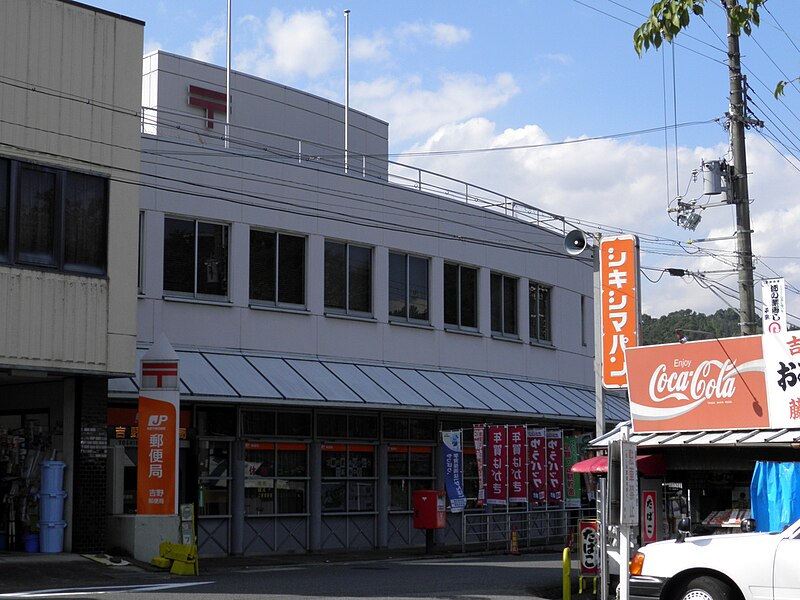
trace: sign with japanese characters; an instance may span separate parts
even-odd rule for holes
[[[789,331],[781,333],[631,348],[627,352],[630,405],[634,431],[639,432],[720,430],[762,428],[800,428],[800,332]]]
[[[780,333],[787,330],[786,313],[785,284],[783,277],[782,278],[766,279],[762,281],[762,299],[763,303],[762,322],[764,333]]]
[[[621,487],[620,524],[625,525],[637,525],[639,516],[639,497],[637,463],[637,448],[636,443],[628,441],[620,441]]]
[[[563,442],[561,430],[547,430],[546,435],[546,458],[547,462],[546,466],[547,478],[547,499],[548,503],[560,503],[564,502],[564,483],[563,460]]]
[[[602,367],[602,385],[607,388],[622,388],[627,386],[625,349],[638,345],[639,301],[639,271],[638,258],[639,250],[638,237],[631,235],[602,237],[599,246],[599,270],[600,280]]]
[[[467,500],[464,492],[463,479],[463,462],[462,431],[442,431],[442,446],[444,466],[444,479],[445,487],[450,503],[452,513],[462,512],[466,506]]]
[[[545,429],[535,428],[528,428],[527,432],[528,464],[529,499],[531,503],[545,503],[547,498],[546,492],[547,488],[546,477],[546,434]]]
[[[658,516],[656,491],[651,490],[646,490],[641,492],[641,529],[642,543],[645,544],[657,541]]]
[[[579,436],[564,436],[564,463],[565,481],[564,485],[565,489],[565,506],[579,509],[581,505],[581,493],[580,474],[571,472],[571,467],[579,461]]]
[[[600,542],[598,520],[578,520],[579,546],[580,576],[595,576],[599,575],[600,557]]]
[[[478,495],[477,502],[478,506],[482,506],[486,499],[486,487],[484,477],[484,454],[483,454],[485,443],[485,427],[482,425],[474,425],[473,430],[473,438],[478,476]]]
[[[487,504],[506,504],[508,495],[508,465],[507,454],[508,448],[507,443],[508,427],[504,426],[488,426],[487,431],[488,436],[487,449],[488,482],[487,487]]]
[[[164,336],[142,357],[141,363],[138,420],[137,515],[162,515],[177,514],[178,508],[177,484],[179,423],[179,395],[178,358]]]
[[[527,502],[528,498],[527,483],[528,485],[527,460],[527,451],[526,453],[527,440],[526,427],[523,425],[515,426],[508,426],[509,448],[508,452],[509,470],[509,502]]]

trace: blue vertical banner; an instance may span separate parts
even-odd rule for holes
[[[462,512],[466,506],[467,501],[464,493],[463,480],[463,460],[462,431],[442,431],[442,444],[444,467],[444,480],[446,490],[450,503],[452,513]]]

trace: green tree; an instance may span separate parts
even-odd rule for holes
[[[679,338],[676,332],[680,331],[691,340],[709,339],[739,336],[740,330],[738,312],[731,308],[718,310],[711,315],[696,312],[690,309],[684,309],[672,312],[657,319],[644,314],[642,318],[641,345],[648,345],[678,342]]]

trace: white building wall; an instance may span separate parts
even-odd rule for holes
[[[133,373],[135,365],[136,304],[135,300],[138,187],[121,181],[136,181],[139,164],[139,132],[140,62],[143,24],[58,0],[4,0],[0,5],[0,70],[6,83],[0,87],[0,103],[4,116],[0,128],[0,155],[62,168],[110,177],[107,279],[86,286],[83,278],[60,274],[40,274],[20,267],[3,270],[6,281],[25,281],[33,284],[16,287],[18,305],[29,307],[24,313],[10,311],[14,304],[4,303],[0,307],[0,331],[15,330],[16,344],[4,346],[0,363],[49,370],[64,368],[100,373]],[[38,332],[49,315],[58,315],[73,326],[64,326],[58,335],[42,335]],[[46,283],[53,293],[39,294]]]
[[[160,123],[157,137],[142,137],[144,178],[155,186],[141,194],[141,208],[145,213],[145,286],[139,300],[139,341],[150,344],[164,331],[173,345],[385,362],[499,373],[591,386],[593,382],[592,346],[583,346],[582,326],[580,297],[592,295],[592,263],[565,255],[562,236],[522,221],[447,198],[321,166],[305,161],[301,164],[266,154],[255,158],[242,156],[237,144],[210,156],[192,156],[191,151],[202,146],[188,136]],[[163,221],[166,216],[188,217],[231,224],[229,297],[224,303],[166,299],[163,288]],[[249,226],[267,228],[306,236],[306,309],[297,311],[248,307]],[[373,247],[373,316],[365,320],[325,314],[323,296],[325,239],[336,239]],[[339,129],[333,103],[268,82],[238,75],[233,79],[257,99],[270,99],[269,119],[251,123],[287,135],[314,136],[314,140],[335,144]],[[194,107],[185,107],[188,85],[209,85],[225,77],[222,69],[159,53],[145,58],[145,95],[158,103],[159,116],[169,107],[171,121],[188,111],[187,121],[195,120]],[[388,253],[393,250],[430,257],[430,325],[419,326],[388,321]],[[445,331],[443,320],[443,262],[455,262],[479,268],[479,332]],[[494,339],[490,330],[490,273],[495,271],[518,277],[518,306],[519,340]],[[552,348],[528,343],[528,280],[552,286]],[[363,117],[362,129],[369,138],[365,148],[385,140],[383,123]],[[296,112],[301,109],[314,126],[302,128]],[[173,153],[178,149],[190,152],[181,158]],[[251,114],[264,112],[256,102]],[[234,97],[246,96],[234,86]]]

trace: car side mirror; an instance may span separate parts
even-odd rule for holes
[[[691,520],[687,517],[683,517],[677,522],[678,535],[675,543],[683,543],[686,537],[689,533],[691,529]]]
[[[752,518],[747,518],[742,520],[741,525],[741,531],[747,533],[756,531],[756,520]]]

